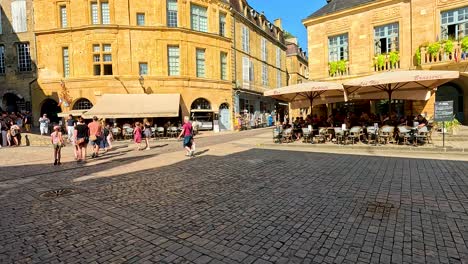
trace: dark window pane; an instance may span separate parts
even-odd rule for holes
[[[94,74],[95,76],[99,76],[101,73],[101,66],[99,65],[94,65]]]
[[[113,75],[112,69],[112,65],[110,64],[105,64],[104,67],[104,75]]]

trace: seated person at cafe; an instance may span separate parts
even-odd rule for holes
[[[423,127],[426,126],[427,126],[428,122],[426,118],[425,118],[420,114],[419,114],[416,119],[415,122],[416,120],[419,124],[418,125],[418,129]]]
[[[298,142],[301,138],[302,131],[302,127],[300,123],[300,119],[298,118],[296,118],[295,122],[293,124],[293,131],[296,138],[297,141],[298,139]]]

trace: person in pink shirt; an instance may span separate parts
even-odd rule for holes
[[[93,150],[92,158],[98,157],[98,155],[100,147],[100,142],[102,139],[102,128],[101,124],[96,116],[93,117],[93,122],[92,122],[88,124],[89,132],[89,141],[90,141],[94,151]]]
[[[192,149],[193,141],[193,129],[188,116],[184,116],[184,125],[182,126],[182,130],[178,138],[179,140],[182,136],[184,137],[183,144],[184,149],[187,151],[186,156],[193,157],[194,153],[194,150]]]
[[[139,122],[136,122],[135,125],[134,132],[133,130],[134,137],[134,141],[137,146],[137,150],[141,150],[142,132],[141,126]]]
[[[60,158],[61,160],[61,148],[62,148],[64,144],[64,140],[63,139],[62,134],[60,131],[60,126],[56,126],[54,127],[54,131],[55,132],[51,133],[51,143],[53,144],[54,152],[54,165],[61,165]]]

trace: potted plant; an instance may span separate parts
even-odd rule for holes
[[[391,68],[394,69],[396,68],[396,65],[399,60],[399,53],[395,51],[393,51],[389,53],[389,60]]]
[[[448,39],[449,40],[446,40],[443,46],[444,50],[444,58],[446,61],[447,57],[448,57],[453,53],[454,49],[454,44],[452,40]]]
[[[438,42],[437,42],[430,44],[427,48],[427,52],[430,54],[432,59],[435,59],[435,57],[438,53],[440,50],[441,44]]]
[[[468,47],[468,36],[465,36],[461,41],[461,48],[463,53],[462,56],[463,59],[467,59]]]
[[[346,62],[345,60],[341,60],[337,62],[337,68],[340,73],[341,75],[342,73],[342,75],[346,73]]]
[[[386,59],[385,55],[381,54],[379,54],[374,62],[374,66],[376,66],[378,71],[383,70],[385,65],[385,59]]]
[[[337,62],[329,62],[329,73],[331,77],[334,77],[336,74],[338,70],[338,66]]]

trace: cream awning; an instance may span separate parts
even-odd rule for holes
[[[291,103],[291,108],[309,107],[315,105],[325,104],[328,103],[343,102],[347,100],[343,86],[340,84],[332,82],[307,82],[303,83],[287,86],[263,92],[265,96],[273,97],[273,98]]]
[[[99,118],[134,118],[157,117],[175,117],[179,116],[180,94],[104,94],[94,107],[83,115],[84,118],[91,118],[96,115]]]
[[[85,109],[87,110],[71,110],[66,112],[62,112],[57,114],[59,118],[60,117],[68,117],[70,114],[74,117],[82,116],[85,113],[90,109]]]
[[[391,99],[414,100],[428,100],[437,87],[443,84],[459,77],[459,71],[447,71],[415,70],[413,71],[398,71],[386,72],[355,79],[347,81],[343,84],[350,99]]]

